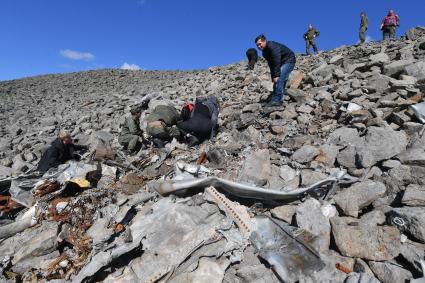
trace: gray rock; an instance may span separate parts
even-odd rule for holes
[[[406,66],[405,70],[407,74],[416,78],[420,80],[421,79],[425,79],[425,61],[420,61],[408,66]]]
[[[404,72],[405,67],[406,67],[414,63],[414,60],[410,59],[408,60],[402,60],[394,61],[389,64],[384,66],[384,74],[388,76],[394,77],[398,77],[402,72]]]
[[[338,145],[345,146],[350,144],[352,145],[356,145],[362,142],[362,138],[360,137],[358,132],[355,128],[341,127],[332,132],[329,136],[327,141],[330,143]]]
[[[346,189],[334,196],[334,200],[338,207],[342,209],[346,215],[357,217],[360,210],[369,205],[374,201],[379,198],[385,195],[386,189],[384,184],[368,180],[363,182],[356,184]]]
[[[58,245],[56,236],[58,231],[58,223],[53,223],[45,222],[43,230],[29,239],[27,241],[14,255],[12,263],[15,264],[27,258],[35,256],[35,257],[40,256],[46,255],[54,251]]]
[[[332,64],[337,65],[341,64],[344,58],[342,55],[338,54],[336,55],[335,55],[330,59],[329,63]]]
[[[413,148],[409,148],[404,151],[398,155],[397,156],[397,157],[403,164],[425,166],[425,150],[422,148],[415,147]]]
[[[346,168],[357,168],[358,163],[357,160],[357,152],[355,147],[351,145],[348,145],[347,147],[339,152],[337,156],[337,160],[340,165]]]
[[[379,280],[383,283],[406,282],[406,280],[410,279],[413,277],[410,271],[407,270],[399,266],[390,263],[382,262],[370,261],[369,264],[370,267]]]
[[[335,217],[330,219],[332,227],[332,232],[337,246],[342,255],[352,257],[358,257],[363,259],[379,261],[389,260],[394,258],[399,254],[401,245],[400,240],[400,233],[397,228],[388,226],[355,226],[355,224],[359,222],[351,221],[351,222],[338,217]]]
[[[248,155],[246,159],[243,168],[238,178],[242,181],[252,183],[259,186],[264,186],[267,182],[271,173],[270,154],[268,150],[259,150]]]
[[[297,207],[296,212],[296,219],[298,227],[306,230],[317,237],[313,244],[315,248],[319,251],[326,251],[329,249],[330,239],[330,232],[331,228],[330,226],[329,219],[324,216],[321,210],[321,205],[319,201],[310,197],[309,199],[304,202]]]
[[[403,132],[399,132],[395,131],[390,128],[369,127],[367,133],[365,137],[365,141],[362,145],[357,147],[357,153],[359,157],[359,160],[363,167],[370,167],[380,161],[391,158],[397,155],[405,150],[407,145],[407,140],[406,136]]]
[[[307,163],[313,160],[320,152],[318,148],[310,145],[304,145],[299,149],[292,155],[292,159],[300,163]]]
[[[420,242],[425,244],[425,209],[422,207],[403,207],[401,208],[395,208],[391,211],[395,214],[394,215],[403,219],[404,225],[399,229],[401,229]]]
[[[283,205],[285,206],[280,206],[272,209],[271,212],[273,217],[280,219],[290,224],[292,223],[292,220],[296,212],[298,206],[294,205]]]
[[[299,186],[299,172],[298,172],[287,165],[284,165],[280,167],[279,172],[279,176],[284,180],[285,184],[285,186],[289,186],[290,187],[295,188]]]
[[[385,169],[390,169],[395,168],[401,165],[401,162],[397,160],[387,160],[382,163],[382,167],[387,168]]]
[[[327,175],[321,172],[308,169],[305,169],[301,171],[301,185],[304,186],[309,186],[324,179],[328,177]]]
[[[385,224],[386,220],[386,217],[383,211],[379,210],[374,210],[370,212],[363,215],[362,216],[359,221],[359,224],[367,226],[367,225],[372,226],[376,226]]]
[[[374,277],[366,273],[350,273],[348,277],[344,280],[344,283],[380,283],[380,281]]]
[[[402,201],[401,199],[402,204],[409,206],[425,206],[425,187],[413,184],[410,184],[406,189],[403,196]]]
[[[390,81],[390,78],[386,76],[378,74],[377,74],[373,76],[369,78],[368,78],[366,86],[367,89],[370,89],[376,92],[381,93],[388,89]]]
[[[14,170],[12,168],[1,165],[0,166],[0,177],[6,177],[11,176]]]
[[[369,58],[372,62],[373,63],[388,63],[390,61],[390,57],[385,53],[376,53],[378,54],[371,55]]]

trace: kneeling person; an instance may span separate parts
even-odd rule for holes
[[[180,132],[176,125],[179,119],[179,114],[177,110],[172,106],[168,105],[158,105],[146,118],[146,133],[152,137],[154,145],[158,147],[163,147],[164,143],[171,141],[174,138],[180,138]]]
[[[75,152],[81,150],[85,150],[89,149],[85,146],[74,144],[73,145],[71,137],[68,131],[64,130],[60,130],[57,138],[52,142],[50,146],[43,154],[38,164],[37,170],[44,173],[50,169],[58,166],[64,163],[69,160],[74,159],[79,160],[80,156]]]
[[[183,109],[181,114],[183,122],[179,123],[178,126],[184,133],[192,135],[186,142],[191,146],[195,145],[215,136],[217,129],[217,125],[219,109],[217,97],[213,96],[209,96],[207,97],[200,97],[196,98],[195,104],[192,112],[189,114],[187,110]]]
[[[139,141],[142,137],[143,132],[140,128],[140,122],[141,110],[139,107],[135,107],[130,110],[131,116],[127,117],[123,125],[122,126],[120,135],[118,140],[121,145],[126,149],[133,152],[137,150],[142,145]]]

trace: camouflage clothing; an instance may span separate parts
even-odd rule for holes
[[[120,135],[118,140],[121,145],[125,148],[129,150],[135,150],[138,144],[139,139],[142,135],[143,133],[141,129],[140,128],[139,121],[137,121],[132,117],[134,116],[130,116],[125,119],[125,120],[124,124],[122,126]]]
[[[361,18],[361,20],[359,32],[359,38],[361,43],[364,43],[366,39],[366,32],[368,28],[368,16],[367,18],[366,14],[363,14]]]
[[[179,137],[180,133],[176,125],[179,118],[179,113],[173,106],[165,105],[158,105],[153,111],[146,119],[147,124],[146,129],[146,133],[154,138],[158,138],[162,140],[168,140],[174,137]]]
[[[316,37],[320,35],[320,32],[317,30],[313,28],[309,29],[308,30],[304,35],[304,38],[306,42],[306,54],[309,55],[310,53],[310,44],[313,48],[316,55],[318,51],[317,46],[315,40]]]

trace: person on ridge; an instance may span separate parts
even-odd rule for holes
[[[289,75],[295,67],[296,59],[294,52],[286,46],[282,44],[272,41],[268,41],[265,36],[262,34],[255,38],[255,42],[257,47],[262,51],[262,55],[266,60],[270,69],[271,77],[273,84],[273,95],[270,102],[267,106],[281,106],[283,102],[283,98],[285,93],[285,88]]]
[[[255,48],[250,48],[246,51],[246,55],[248,59],[248,69],[253,70],[255,65],[258,60],[258,54]]]
[[[400,26],[400,21],[398,15],[395,14],[393,10],[390,10],[387,15],[383,20],[380,27],[383,33],[383,38],[384,40],[391,39],[395,39],[396,37],[396,28]]]
[[[360,16],[361,18],[361,20],[359,32],[359,37],[360,43],[364,43],[366,40],[366,32],[368,28],[368,18],[365,12],[361,12]]]
[[[50,169],[59,166],[67,161],[72,159],[79,160],[80,158],[76,151],[87,150],[88,148],[87,146],[79,145],[73,143],[69,132],[63,129],[59,131],[58,136],[51,144],[43,154],[38,164],[37,171],[44,173]]]
[[[311,24],[309,24],[308,29],[306,33],[304,33],[304,36],[303,36],[306,42],[306,55],[310,55],[310,46],[311,44],[314,50],[314,54],[318,54],[318,51],[317,46],[315,40],[315,38],[319,36],[320,34],[320,32],[314,28]]]
[[[124,149],[128,150],[132,152],[136,151],[141,148],[141,144],[139,140],[143,138],[143,133],[140,127],[141,108],[139,106],[135,106],[130,109],[131,116],[128,116],[125,121],[121,128],[121,132],[118,139],[119,143],[124,147]]]

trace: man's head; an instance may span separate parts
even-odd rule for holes
[[[255,43],[258,49],[263,50],[264,50],[264,49],[267,45],[267,41],[266,37],[262,34],[261,34],[255,38]]]
[[[365,16],[365,12],[363,10],[360,14],[361,17]]]
[[[72,140],[71,139],[70,133],[67,130],[63,129],[59,131],[58,138],[62,140],[62,141],[65,145],[70,144]]]
[[[133,118],[138,119],[140,118],[141,114],[141,108],[138,106],[134,106],[136,107],[132,107],[130,110],[131,115],[132,113]]]
[[[388,15],[394,15],[394,11],[393,10],[389,10]]]
[[[308,29],[313,29],[313,28],[312,24],[309,24],[308,27]]]

